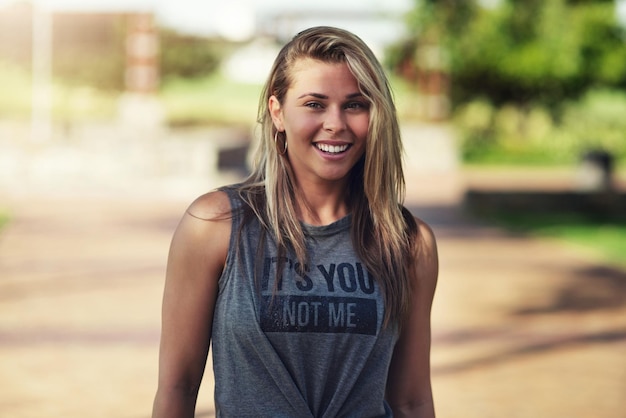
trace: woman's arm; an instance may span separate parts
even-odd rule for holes
[[[438,259],[436,241],[430,228],[420,220],[416,220],[418,225],[418,245],[414,268],[414,283],[411,308],[408,319],[404,324],[392,358],[387,385],[387,399],[396,417],[431,418],[435,417],[430,375],[430,344],[431,340],[430,313],[438,276]]]
[[[198,393],[207,359],[211,335],[213,312],[218,291],[218,281],[224,267],[228,250],[231,225],[229,200],[225,192],[213,192],[199,198],[191,204],[174,233],[169,253],[162,309],[162,324],[159,363],[158,388],[153,405],[153,418],[165,417],[172,418],[193,417]]]

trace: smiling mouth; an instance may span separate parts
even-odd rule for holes
[[[350,146],[349,144],[339,145],[330,145],[322,143],[318,143],[314,145],[323,152],[330,154],[338,154],[346,151]]]

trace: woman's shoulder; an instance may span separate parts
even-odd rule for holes
[[[413,237],[418,244],[430,247],[436,247],[436,241],[434,233],[431,227],[424,221],[420,218],[414,215],[410,210],[403,206],[402,209],[402,213],[406,223],[409,235]]]
[[[172,249],[173,253],[181,252],[187,254],[187,257],[196,257],[195,260],[214,261],[218,259],[217,263],[222,266],[225,261],[229,243],[229,238],[231,231],[231,213],[228,195],[223,191],[218,190],[204,194],[196,198],[187,208],[175,231],[172,243]]]
[[[433,293],[437,282],[439,267],[439,261],[437,245],[435,235],[431,227],[424,221],[418,217],[414,217],[417,229],[416,231],[415,266],[417,270],[417,276],[419,279],[420,287],[428,289],[428,293]]]
[[[426,246],[431,247],[436,246],[436,240],[435,235],[430,225],[418,217],[414,216],[415,221],[417,230],[417,235],[421,243]]]
[[[412,250],[413,254],[412,261],[417,276],[422,285],[433,289],[436,285],[438,275],[439,265],[437,244],[434,232],[428,223],[416,216],[405,207],[401,208],[407,225],[408,233],[412,242]]]
[[[231,200],[227,192],[222,189],[218,189],[204,194],[196,198],[189,206],[186,211],[188,215],[201,220],[221,220],[230,218],[232,210],[231,207]]]

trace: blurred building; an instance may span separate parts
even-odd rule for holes
[[[13,62],[18,64],[30,66],[31,62],[32,29],[33,17],[32,6],[26,3],[16,3],[4,7],[0,7],[0,60]]]
[[[347,2],[324,2],[314,5],[295,3],[286,3],[279,6],[252,9],[248,11],[253,14],[253,24],[249,32],[250,39],[224,63],[222,67],[228,77],[238,81],[258,83],[264,82],[280,47],[300,31],[313,26],[335,26],[351,31],[363,39],[379,58],[383,61],[386,48],[405,36],[404,14],[407,8],[370,2],[361,2],[357,5],[349,1]],[[233,20],[220,26],[237,26],[237,16],[228,14],[224,16]]]
[[[82,83],[110,89],[138,92],[154,92],[158,87],[158,38],[155,31],[153,14],[142,11],[127,10],[102,12],[68,11],[51,11],[39,10],[28,2],[17,2],[0,8],[0,59],[30,70],[33,64],[33,48],[38,47],[33,43],[38,39],[33,37],[34,29],[33,23],[38,14],[46,13],[50,28],[49,33],[44,33],[41,41],[46,43],[51,50],[49,64],[53,78],[60,78],[72,83]]]
[[[340,27],[351,31],[363,39],[378,56],[382,58],[385,48],[389,45],[401,39],[405,34],[405,26],[403,22],[405,10],[380,7],[371,3],[365,3],[357,8],[351,8],[338,1],[333,7],[324,8],[303,6],[296,3],[281,8],[258,11],[256,18],[256,35],[273,37],[283,42],[287,41],[300,31],[309,27],[322,25]]]

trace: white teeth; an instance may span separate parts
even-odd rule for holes
[[[317,143],[316,145],[318,149],[328,153],[340,153],[346,151],[349,146],[350,145],[345,145],[335,146],[322,143]]]

